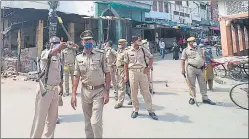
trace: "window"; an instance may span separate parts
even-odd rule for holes
[[[182,1],[175,1],[175,4],[180,5],[182,5]]]
[[[169,13],[168,3],[166,2],[164,2],[164,11],[167,13]]]
[[[200,5],[200,9],[206,10],[206,5]]]
[[[180,12],[180,16],[184,16],[184,13],[182,12]]]
[[[151,10],[156,11],[157,11],[157,1],[153,1],[153,9]]]
[[[163,1],[159,1],[159,12],[163,12]]]
[[[186,1],[186,5],[189,6],[189,1]]]
[[[174,15],[179,15],[179,12],[175,11],[174,10]]]
[[[190,17],[190,14],[185,14],[185,17]]]

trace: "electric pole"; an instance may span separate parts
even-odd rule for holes
[[[49,23],[49,39],[54,36],[56,36],[57,30],[57,18],[56,9],[57,9],[59,5],[59,1],[48,1],[49,9],[49,13],[48,17]]]

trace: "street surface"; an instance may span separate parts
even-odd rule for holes
[[[148,115],[145,104],[140,94],[139,96],[140,102],[140,109],[138,118],[134,119],[130,117],[132,110],[131,106],[127,106],[127,99],[125,102],[125,107],[117,110],[113,108],[115,104],[113,90],[110,94],[110,101],[104,108],[103,125],[104,133],[103,137],[106,138],[248,138],[248,111],[240,109],[232,103],[229,97],[229,91],[232,86],[230,85],[214,83],[214,92],[208,91],[208,96],[218,104],[214,106],[203,104],[198,107],[188,104],[189,97],[188,93],[188,89],[184,79],[181,73],[180,60],[172,60],[172,54],[167,54],[164,60],[158,58],[158,54],[155,54],[157,58],[154,63],[154,89],[156,94],[152,96],[155,111],[159,118],[158,121],[152,120]],[[2,79],[1,102],[1,138],[25,138],[29,137],[31,127],[34,114],[35,96],[36,82],[30,81],[23,81],[21,77],[20,80],[14,81],[11,79]],[[78,97],[78,106],[76,112],[71,108],[70,101],[71,97],[64,97],[64,106],[59,108],[59,113],[61,120],[61,124],[57,125],[55,133],[55,138],[85,138],[84,121],[84,117],[82,113],[80,97]],[[198,90],[197,101],[201,102],[201,96]],[[167,80],[168,87],[164,84]]]

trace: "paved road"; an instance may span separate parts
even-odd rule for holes
[[[130,116],[132,110],[128,105],[124,108],[116,110],[114,109],[115,101],[113,98],[113,93],[111,92],[111,99],[109,104],[104,107],[104,137],[107,138],[129,138],[133,137],[150,138],[174,138],[178,137],[207,138],[248,138],[248,111],[242,110],[238,108],[230,101],[228,92],[231,86],[225,85],[214,84],[215,88],[215,92],[208,92],[209,96],[212,100],[217,102],[218,106],[213,106],[202,104],[199,108],[194,105],[192,106],[188,104],[188,90],[180,71],[180,61],[171,60],[173,55],[167,54],[165,60],[157,59],[154,65],[154,88],[157,93],[153,97],[154,108],[160,120],[156,121],[152,120],[147,114],[146,107],[140,94],[139,98],[141,110],[139,111],[140,115],[137,119],[131,119]],[[29,134],[33,118],[36,82],[27,81],[13,81],[10,79],[2,81],[1,104],[2,111],[1,118],[1,137],[6,138],[29,137]],[[64,106],[59,108],[59,113],[62,119],[62,123],[56,126],[55,138],[85,138],[84,123],[84,119],[80,105],[80,100],[78,97],[78,107],[76,111],[73,110],[70,105],[70,97],[66,97],[64,100]],[[202,100],[200,94],[198,94],[198,101]],[[164,86],[167,79],[169,87]]]

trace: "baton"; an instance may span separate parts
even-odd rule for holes
[[[57,15],[58,22],[61,24],[62,28],[66,34],[70,41],[71,40],[72,42],[72,39],[68,32],[63,24],[62,18],[58,16]]]

